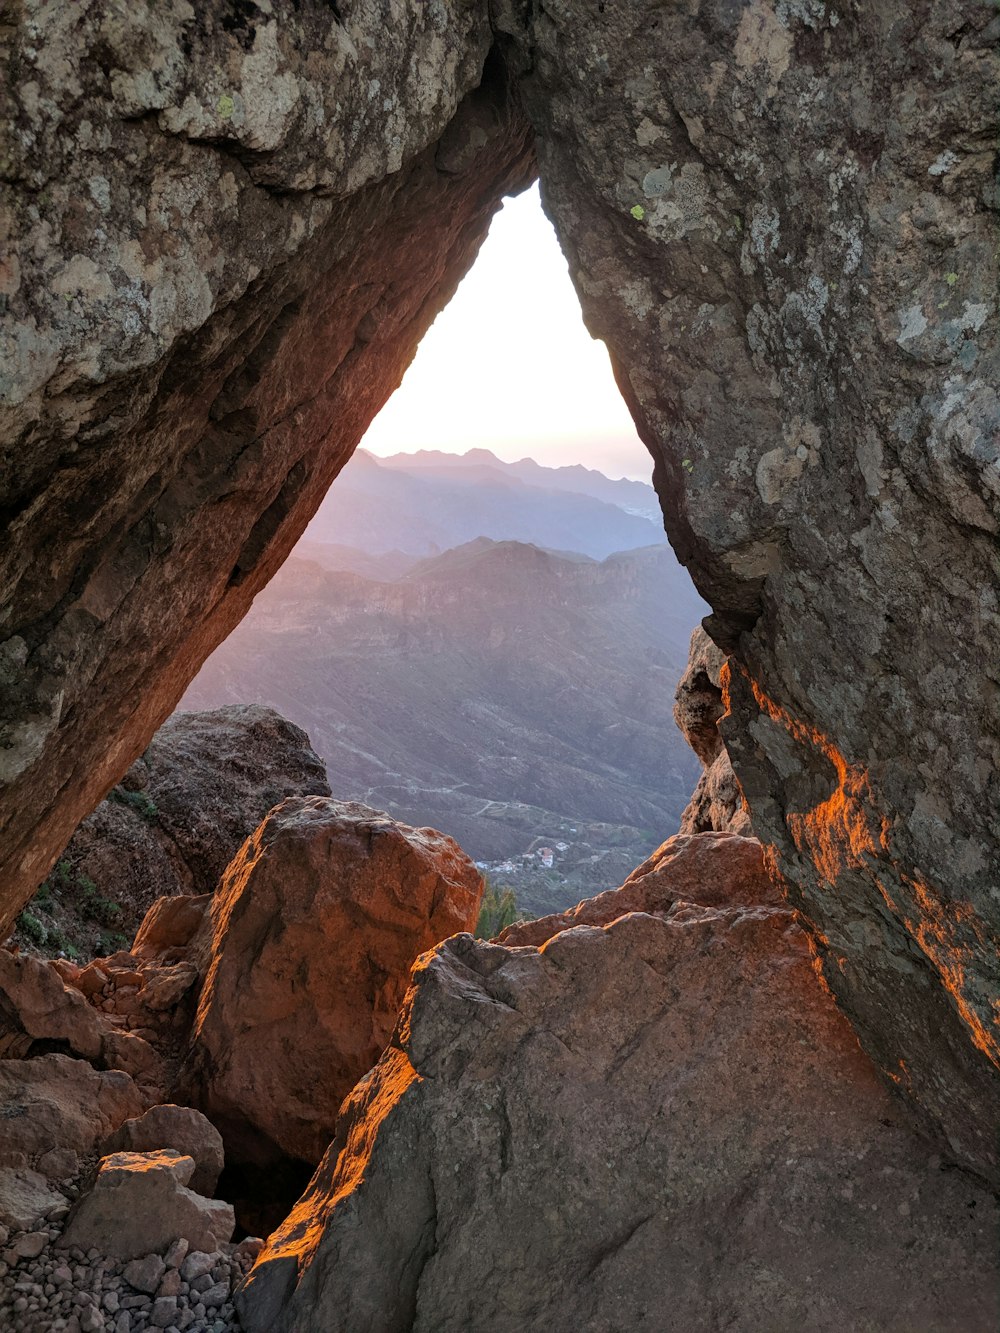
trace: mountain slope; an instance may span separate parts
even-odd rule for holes
[[[575,844],[586,840],[586,858],[621,846],[623,864],[648,851],[675,830],[699,768],[672,721],[673,688],[684,666],[690,629],[703,608],[666,545],[620,554],[599,563],[563,558],[529,545],[481,539],[418,565],[397,582],[377,582],[293,558],[258,598],[250,615],[209,660],[181,703],[184,708],[212,707],[234,700],[267,702],[306,729],[328,768],[334,793],[380,806],[412,822],[432,824],[455,836],[472,855],[486,862],[519,854],[538,838],[572,843],[563,860],[572,861]]]
[[[305,534],[309,542],[350,546],[373,555],[393,550],[423,557],[461,544],[483,535],[495,540],[515,540],[545,547],[580,552],[601,560],[615,551],[636,548],[663,541],[662,524],[657,517],[628,512],[618,504],[553,482],[542,485],[529,484],[505,464],[441,455],[447,461],[429,466],[426,458],[411,465],[410,455],[382,461],[360,449],[339,475]]]

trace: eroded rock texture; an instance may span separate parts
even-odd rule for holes
[[[335,1140],[299,1204],[272,1238],[236,1302],[248,1333],[330,1333],[334,1330],[584,1329],[899,1330],[920,1327],[988,1333],[998,1317],[994,1198],[965,1173],[944,1170],[928,1145],[897,1121],[890,1098],[816,971],[807,939],[787,908],[738,902],[747,874],[742,839],[729,835],[732,903],[711,908],[677,901],[656,914],[630,912],[602,928],[583,925],[557,933],[541,947],[505,947],[456,936],[419,961],[394,1040],[346,1104]]]
[[[420,337],[470,264],[502,193],[524,186],[533,174],[529,132],[509,98],[499,62],[484,70],[492,39],[485,4],[361,0],[342,6],[306,0],[275,17],[266,6],[56,5],[24,0],[6,14],[0,38],[0,120],[5,125],[2,210],[8,235],[0,274],[1,524],[0,769],[0,937],[84,817],[143,748],[212,647],[235,625],[289,550],[379,406],[399,381]]]
[[[681,819],[680,833],[695,834],[711,831],[729,831],[747,836],[753,835],[749,814],[718,726],[725,712],[721,679],[726,657],[700,626],[692,634],[687,667],[677,687],[673,713],[675,721],[703,765],[703,772]]]
[[[732,658],[724,735],[754,823],[821,939],[826,975],[870,1051],[962,1159],[996,1173],[1000,990],[1000,676],[996,651],[1000,474],[995,150],[1000,18],[979,0],[916,0],[911,5],[778,2],[662,6],[655,0],[610,0],[590,12],[562,2],[535,7],[526,32],[509,5],[505,21],[524,50],[523,96],[535,127],[544,199],[559,231],[590,329],[610,344],[620,385],[652,454],[670,536],[715,612],[708,627]]]
[[[497,50],[515,62],[537,142],[544,187],[591,329],[609,342],[623,394],[652,453],[670,536],[714,610],[710,631],[731,656],[724,735],[757,831],[818,932],[827,977],[877,1061],[960,1159],[995,1174],[998,1088],[1000,679],[996,670],[998,461],[995,151],[1000,19],[980,1],[752,0],[665,6],[654,0],[547,4],[305,0],[278,21],[261,7],[53,6],[22,0],[4,27],[5,204],[11,239],[2,271],[4,376],[2,733],[0,819],[4,912],[17,911],[78,822],[138,753],[206,655],[275,570],[474,253],[500,193],[528,179],[532,153]]]

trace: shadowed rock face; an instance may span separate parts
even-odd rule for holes
[[[534,170],[528,129],[508,94],[499,63],[482,73],[492,38],[484,5],[361,0],[340,23],[337,6],[307,0],[277,21],[256,8],[135,6],[126,15],[103,6],[42,6],[29,0],[1,37],[0,119],[8,126],[2,209],[9,226],[8,257],[0,271],[2,396],[0,600],[4,613],[0,666],[0,827],[1,935],[76,827],[141,750],[211,649],[230,631],[287,554],[376,411],[398,382],[422,334],[471,263],[502,194],[527,185]]]
[[[799,2],[665,6],[653,0],[525,8],[503,0],[488,8],[536,132],[544,188],[592,331],[609,342],[623,394],[652,453],[670,537],[715,611],[710,630],[730,657],[723,733],[754,824],[817,933],[828,979],[871,1053],[960,1160],[996,1173],[1000,930],[992,894],[1000,876],[996,551],[998,525],[995,90],[1000,76],[995,11],[977,0],[878,1],[855,9]],[[506,87],[485,4],[361,0],[338,9],[306,1],[282,19],[57,6],[39,42],[37,4],[8,30],[2,119],[19,127],[5,168],[13,242],[3,268],[5,404],[0,604],[4,605],[1,872],[9,921],[83,816],[139,752],[202,661],[281,562],[473,255],[498,198],[532,172],[526,126]]]
[[[526,33],[510,22],[526,62],[521,91],[535,127],[544,200],[559,232],[591,331],[609,343],[621,388],[652,455],[670,537],[715,612],[708,629],[731,657],[723,734],[758,837],[771,846],[796,903],[816,926],[828,979],[870,1052],[960,1158],[995,1175],[1000,1095],[1000,921],[994,895],[1000,876],[1000,677],[996,649],[1000,486],[995,151],[1000,29],[993,9],[974,0],[867,5],[750,3],[664,6],[651,0],[610,0],[585,20],[575,5],[539,7]]]
[[[677,687],[673,712],[675,722],[702,763],[704,771],[682,816],[680,831],[686,835],[712,831],[729,831],[745,835],[752,834],[750,818],[726,748],[719,731],[719,723],[725,711],[722,694],[721,675],[726,657],[700,626],[692,634],[687,667]]]

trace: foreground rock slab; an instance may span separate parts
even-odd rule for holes
[[[415,957],[453,933],[474,928],[482,892],[482,877],[455,842],[431,829],[413,829],[365,806],[315,798],[287,800],[268,817],[230,865],[212,901],[207,974],[197,1011],[187,1089],[223,1132],[228,1155],[255,1162],[286,1154],[315,1164],[328,1146],[341,1101],[360,1076],[373,1066],[392,1032]]]
[[[100,1145],[105,1155],[121,1152],[143,1153],[147,1151],[168,1148],[192,1159],[196,1165],[189,1183],[191,1189],[202,1195],[212,1195],[224,1166],[223,1142],[220,1134],[206,1117],[193,1108],[171,1104],[161,1104],[151,1108],[138,1118],[127,1120]]]
[[[931,1147],[904,1123],[817,974],[808,941],[788,911],[770,906],[715,908],[678,903],[659,916],[632,913],[602,928],[586,926],[560,932],[541,948],[509,948],[456,936],[422,959],[390,1047],[347,1102],[334,1142],[297,1207],[272,1238],[236,1303],[249,1333],[472,1329],[501,1333],[544,1327],[560,1332],[646,1328],[682,1333],[706,1327],[836,1333],[848,1328],[992,1333],[998,1317],[997,1211],[992,1194],[963,1173],[945,1169]]]

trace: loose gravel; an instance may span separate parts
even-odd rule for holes
[[[58,1247],[68,1209],[56,1207],[29,1232],[9,1232],[0,1225],[0,1327],[7,1333],[143,1333],[147,1330],[163,1330],[167,1333],[238,1333],[241,1327],[231,1298],[251,1266],[263,1243],[252,1238],[209,1254],[190,1252],[186,1241],[176,1241],[165,1253],[123,1262],[103,1256],[97,1251]]]

